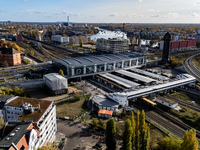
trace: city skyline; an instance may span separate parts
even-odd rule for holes
[[[85,0],[84,2],[80,0],[67,0],[55,0],[57,1],[49,0],[18,0],[14,1],[8,0],[0,0],[1,5],[0,10],[0,21],[4,21],[11,20],[9,21],[30,22],[48,22],[67,21],[67,16],[70,16],[70,22],[101,23],[160,23],[200,23],[200,9],[199,11],[200,1],[195,0],[187,1],[175,0],[177,1],[167,0],[105,0],[99,1]]]

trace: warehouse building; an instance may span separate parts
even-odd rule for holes
[[[133,52],[126,52],[128,53],[111,54],[103,55],[99,55],[83,57],[72,58],[68,58],[53,60],[52,63],[53,67],[58,70],[61,69],[63,70],[67,78],[71,78],[87,76],[93,75],[105,72],[111,72],[117,70],[119,70],[125,68],[131,68],[138,67],[142,66],[146,64],[146,56],[142,54]]]
[[[57,35],[52,35],[52,42],[63,43],[69,43],[69,37],[65,36]]]
[[[129,50],[129,46],[128,41],[127,39],[117,38],[110,39],[106,39],[100,38],[102,39],[97,39],[96,44],[96,46],[97,52],[104,53],[121,53],[128,52]]]
[[[52,94],[56,95],[66,93],[67,91],[68,84],[67,79],[60,75],[56,73],[52,73],[44,75],[43,80],[45,84],[51,92]]]

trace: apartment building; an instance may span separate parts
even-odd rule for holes
[[[15,150],[35,150],[39,147],[38,136],[40,133],[39,131],[32,122],[10,122],[6,124],[3,131],[3,137],[0,143],[0,149]]]
[[[7,122],[13,121],[22,122],[28,122],[32,121],[39,131],[40,132],[38,136],[38,146],[40,147],[48,142],[53,142],[54,138],[55,138],[55,134],[57,130],[56,119],[56,106],[52,104],[54,103],[50,101],[48,101],[35,99],[22,97],[17,97],[5,105],[3,109],[4,120]]]

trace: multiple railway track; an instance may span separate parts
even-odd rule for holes
[[[193,55],[186,59],[183,64],[187,72],[194,76],[200,83],[200,72],[192,63],[193,59],[200,55],[200,53]]]
[[[179,103],[180,104],[187,107],[200,112],[200,106],[196,106],[190,103],[180,100],[176,98],[174,98],[170,96],[166,96],[166,98]]]

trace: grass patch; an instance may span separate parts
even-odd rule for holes
[[[184,106],[181,106],[182,109],[179,111],[173,110],[175,109],[170,109],[169,112],[177,117],[187,124],[198,130],[200,130],[200,112],[193,110]]]
[[[178,92],[170,94],[170,96],[187,102],[189,101],[193,101],[192,100],[189,96],[185,94],[180,92]]]
[[[199,56],[195,58],[192,62],[193,65],[199,70],[200,70],[200,56]]]
[[[189,102],[190,101],[191,102],[192,101],[196,101],[194,102],[198,105],[200,105],[200,100],[198,96],[190,94],[191,93],[178,92],[170,94],[170,96],[184,101]]]
[[[73,118],[80,114],[86,109],[85,105],[84,105],[86,100],[88,100],[90,96],[86,95],[88,96],[80,96],[80,100],[77,100],[77,97],[76,99],[74,98],[68,100],[64,102],[59,103],[56,105],[56,109],[57,117],[62,117],[66,116],[72,118]]]

